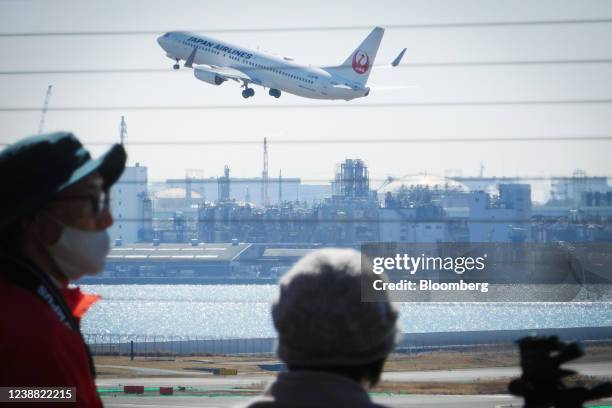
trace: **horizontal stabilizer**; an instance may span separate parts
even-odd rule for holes
[[[400,63],[404,55],[407,48],[404,48],[392,62],[391,65],[394,67],[398,66]]]

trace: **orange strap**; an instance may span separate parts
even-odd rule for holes
[[[62,288],[61,291],[67,304],[71,310],[74,317],[80,319],[94,303],[101,299],[101,295],[84,293],[77,287],[75,288]]]

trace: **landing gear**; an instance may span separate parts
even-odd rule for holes
[[[248,98],[254,96],[255,92],[254,89],[248,87],[249,81],[243,80],[243,85],[241,86],[245,89],[242,92],[242,94],[243,98],[247,99]]]
[[[269,95],[275,97],[275,98],[279,98],[281,96],[281,92],[280,90],[271,88],[269,91]]]
[[[253,88],[246,88],[242,91],[242,95],[244,99],[254,96],[255,92]]]
[[[173,65],[173,69],[176,70],[180,69],[180,65],[179,64],[180,60],[178,59],[176,59],[176,63]]]

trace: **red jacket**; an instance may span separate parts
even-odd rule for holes
[[[97,393],[85,345],[80,334],[62,322],[47,303],[33,292],[18,286],[2,276],[0,272],[0,386],[26,386],[35,387],[53,386],[76,387],[76,403],[68,403],[72,407],[102,407],[102,403]],[[93,298],[83,294],[77,289],[62,289],[64,300],[73,313],[77,311],[76,322],[92,302]],[[18,403],[18,407],[35,406],[47,407],[53,405],[48,403],[36,404]]]

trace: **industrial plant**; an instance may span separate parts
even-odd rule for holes
[[[330,171],[329,183],[309,184],[296,177],[285,176],[279,168],[278,176],[271,177],[268,164],[268,140],[264,137],[261,176],[249,178],[232,177],[230,166],[226,165],[216,177],[204,177],[202,171],[187,170],[184,178],[152,183],[148,181],[147,168],[139,163],[128,167],[111,192],[111,208],[116,221],[110,231],[113,243],[104,275],[93,280],[117,279],[179,281],[210,279],[221,282],[236,279],[256,282],[275,280],[304,254],[316,248],[334,246],[357,248],[364,243],[385,242],[401,243],[498,242],[531,243],[576,242],[612,242],[612,190],[605,177],[590,177],[580,170],[571,176],[551,179],[548,202],[536,205],[532,199],[532,185],[519,178],[484,177],[483,169],[478,177],[442,177],[424,173],[373,181],[367,163],[359,158],[346,158]]]

